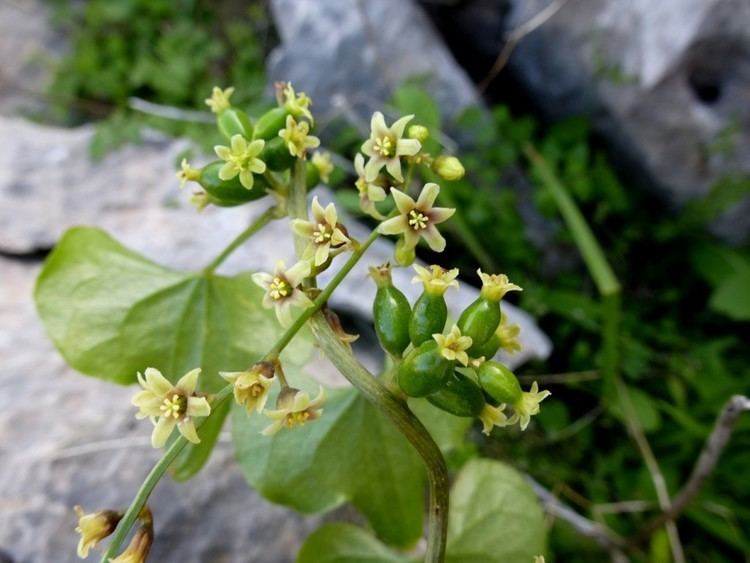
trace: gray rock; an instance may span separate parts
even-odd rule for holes
[[[48,86],[50,81],[50,62],[55,60],[65,50],[65,39],[52,28],[49,19],[49,8],[40,0],[14,0],[0,2],[0,58],[2,65],[0,72],[0,114],[10,115],[20,113],[36,113],[44,109]]]
[[[0,547],[18,563],[75,562],[76,518],[71,506],[81,504],[86,510],[126,506],[159,454],[149,445],[148,424],[135,421],[129,402],[133,390],[82,377],[66,367],[46,337],[29,296],[39,267],[0,258],[0,325],[11,330],[0,331],[0,356],[4,359],[0,379],[0,476]],[[231,447],[225,435],[204,472],[187,484],[179,484],[166,477],[156,490],[151,502],[157,533],[152,560],[189,563],[263,561],[286,563],[293,561],[303,539],[321,522],[319,518],[303,518],[285,509],[271,505],[248,488],[233,459]]]
[[[743,0],[672,0],[663,2],[604,0],[571,0],[549,21],[522,40],[510,60],[510,69],[530,92],[536,102],[552,119],[581,113],[593,116],[595,128],[611,142],[618,157],[632,167],[641,168],[640,181],[655,186],[676,206],[704,195],[724,174],[750,175],[750,3]],[[715,230],[732,241],[746,240],[750,232],[750,199],[745,199],[717,221]],[[515,28],[548,5],[548,0],[516,1],[507,28]]]
[[[75,561],[74,503],[89,509],[126,506],[158,454],[149,445],[147,424],[135,421],[129,402],[133,390],[85,378],[67,368],[45,335],[30,297],[39,266],[30,262],[0,257],[0,355],[4,359],[0,379],[0,528],[0,546],[19,563]],[[127,246],[173,268],[188,269],[207,264],[268,202],[232,209],[210,208],[198,216],[179,190],[173,166],[185,143],[163,141],[125,148],[96,163],[89,162],[86,151],[91,129],[59,130],[14,119],[0,118],[0,249],[7,254],[20,254],[53,246],[65,228],[78,223],[102,227]],[[231,447],[224,436],[207,468],[187,485],[164,480],[153,497],[157,531],[153,560],[195,562],[292,561],[301,541],[321,520],[301,517],[265,502],[247,487],[232,459]],[[294,259],[287,221],[278,221],[267,227],[252,244],[237,251],[220,269],[224,273],[272,268],[277,258]],[[365,281],[366,263],[381,263],[393,254],[392,242],[381,240],[335,295],[333,306],[368,318],[374,284]],[[549,342],[525,314],[507,306],[506,312],[513,322],[523,323],[522,339],[530,355],[543,356],[549,352]],[[329,362],[315,358],[307,366],[329,384],[342,382]],[[398,269],[397,281],[413,298],[418,287],[410,284],[410,272]],[[371,340],[363,339],[369,367],[376,369],[380,359]],[[451,303],[467,303],[477,292],[464,283],[462,293],[450,296]],[[347,222],[357,236],[363,237],[363,227]],[[331,194],[320,191],[320,198],[326,203]]]
[[[419,7],[411,0],[379,0],[375,2],[362,2],[358,0],[274,0],[271,4],[275,21],[281,40],[281,46],[273,52],[268,62],[268,74],[275,80],[289,80],[314,99],[316,112],[323,118],[344,111],[350,119],[368,120],[372,111],[382,108],[390,93],[407,78],[427,77],[430,91],[436,98],[443,112],[451,117],[468,106],[479,103],[476,92],[467,76],[457,64]]]

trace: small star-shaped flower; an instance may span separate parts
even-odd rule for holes
[[[320,141],[316,136],[309,135],[310,129],[310,124],[306,121],[297,122],[293,116],[288,115],[286,119],[286,127],[280,130],[278,134],[285,142],[291,155],[300,158],[305,158],[307,149],[315,148],[320,145]]]
[[[193,419],[197,417],[205,417],[210,414],[211,408],[206,398],[195,395],[200,368],[192,370],[186,374],[174,385],[162,375],[160,371],[154,368],[147,368],[144,375],[138,373],[138,381],[143,389],[133,397],[131,403],[139,409],[135,417],[139,419],[149,417],[155,426],[152,435],[152,447],[163,447],[176,425],[181,434],[192,443],[200,442]]]
[[[438,265],[432,265],[426,268],[416,264],[413,267],[417,275],[412,278],[412,283],[422,283],[425,291],[433,295],[443,295],[450,286],[458,289],[459,285],[456,279],[459,273],[458,268],[447,270]]]
[[[472,346],[472,338],[468,336],[463,336],[457,325],[453,325],[452,329],[447,335],[437,334],[432,334],[433,338],[437,343],[440,354],[446,359],[450,361],[457,361],[466,367],[469,363],[469,358],[466,351]]]
[[[411,156],[417,154],[421,148],[421,143],[415,139],[404,138],[404,129],[414,116],[410,115],[401,118],[388,127],[385,122],[383,114],[375,111],[371,119],[371,129],[370,138],[362,144],[362,152],[370,158],[365,167],[365,180],[371,182],[375,180],[379,172],[384,166],[390,175],[399,182],[403,182],[400,157],[405,156]]]
[[[212,112],[217,113],[227,108],[231,105],[229,100],[235,90],[232,86],[223,90],[215,85],[213,88],[211,97],[206,99],[205,102],[210,108]]]
[[[264,411],[264,414],[274,422],[260,433],[267,436],[275,434],[284,427],[291,428],[305,424],[320,417],[323,411],[322,406],[325,400],[324,388],[320,387],[317,397],[311,400],[307,393],[293,388],[286,388],[281,392],[277,401],[277,409]]]
[[[242,135],[237,134],[232,136],[230,140],[230,147],[219,145],[214,147],[215,152],[219,158],[226,162],[219,171],[219,178],[225,181],[230,180],[239,174],[241,184],[248,190],[253,188],[254,181],[253,174],[263,174],[266,169],[266,164],[258,156],[264,148],[265,141],[259,139],[249,143]]]
[[[410,196],[395,188],[390,188],[399,214],[381,223],[378,228],[379,233],[387,235],[404,235],[404,248],[413,249],[422,236],[434,252],[442,252],[446,245],[445,240],[439,232],[436,225],[445,221],[455,213],[455,209],[438,207],[432,207],[440,191],[440,187],[434,183],[426,183],[416,202]]]
[[[301,219],[292,220],[292,229],[297,235],[307,238],[309,242],[302,256],[304,260],[311,260],[314,266],[322,266],[328,259],[332,249],[340,249],[351,242],[342,229],[338,221],[336,208],[333,203],[329,203],[325,209],[321,206],[316,195],[313,199],[311,208],[313,217],[312,222]]]
[[[291,306],[304,307],[312,305],[311,301],[300,287],[302,280],[310,275],[311,265],[307,260],[301,260],[287,270],[283,261],[278,261],[274,274],[264,273],[256,273],[252,275],[252,280],[266,291],[262,303],[265,308],[274,308],[278,320],[284,327],[292,325]]]

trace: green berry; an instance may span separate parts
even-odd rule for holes
[[[398,369],[397,375],[399,386],[405,394],[414,397],[422,397],[440,390],[445,379],[452,367],[452,363],[441,355],[436,341],[430,340],[411,350],[404,358]]]
[[[480,385],[485,392],[493,399],[499,403],[504,403],[512,405],[516,405],[522,398],[522,390],[516,377],[511,370],[504,365],[496,361],[485,361],[477,370]]]
[[[456,373],[447,377],[441,389],[427,396],[427,400],[435,406],[451,414],[461,417],[469,417],[473,418],[479,416],[482,411],[485,404],[485,400],[482,391],[476,384],[466,377]]]
[[[431,339],[433,334],[442,333],[447,319],[447,307],[443,295],[435,295],[424,291],[414,304],[409,324],[409,335],[414,346],[418,346],[424,342]]]
[[[475,349],[480,347],[488,341],[492,337],[500,323],[502,316],[499,302],[494,302],[485,298],[480,296],[462,312],[457,324],[463,335],[472,337],[473,345],[470,351],[473,357]]]
[[[285,128],[286,124],[286,118],[289,113],[287,109],[283,108],[273,108],[261,116],[257,121],[255,125],[255,129],[253,139],[262,139],[267,141],[278,136],[279,131]]]
[[[241,135],[248,140],[252,139],[253,129],[251,121],[245,112],[239,109],[230,106],[220,111],[217,115],[217,125],[222,134],[228,139],[237,134]]]
[[[224,207],[231,207],[259,199],[267,195],[266,189],[267,185],[262,177],[256,175],[253,189],[249,190],[241,185],[238,175],[229,180],[223,180],[219,178],[219,171],[225,163],[221,161],[215,161],[201,169],[200,176],[197,180],[207,193],[210,202],[216,205]]]
[[[371,268],[370,272],[378,287],[373,306],[373,314],[376,333],[383,349],[395,356],[400,356],[410,343],[409,332],[409,321],[411,314],[411,308],[409,302],[402,292],[392,285],[390,273],[390,266],[386,264],[377,268]]]
[[[283,171],[292,167],[296,159],[290,152],[286,144],[282,138],[277,136],[266,142],[259,158],[264,161],[269,169],[275,171]]]

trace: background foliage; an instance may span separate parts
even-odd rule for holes
[[[525,366],[520,374],[530,380],[545,374],[561,374],[535,425],[526,432],[499,432],[488,443],[473,428],[468,445],[461,438],[467,428],[443,421],[431,425],[455,470],[462,468],[458,484],[466,483],[465,474],[496,471],[481,461],[465,462],[479,452],[524,470],[583,513],[627,535],[654,513],[655,495],[644,464],[622,426],[622,413],[606,399],[599,373],[603,313],[596,289],[545,185],[527,164],[522,148],[532,143],[580,207],[623,286],[623,314],[618,344],[619,368],[631,393],[639,417],[673,493],[685,480],[720,407],[733,392],[750,393],[746,336],[750,314],[750,249],[729,247],[711,235],[706,224],[750,188],[748,178],[726,176],[706,197],[677,213],[632,182],[622,181],[584,119],[539,125],[532,117],[515,115],[505,106],[469,111],[454,124],[442,124],[438,109],[422,89],[409,84],[395,95],[394,108],[417,113],[420,122],[460,139],[467,178],[445,187],[460,209],[459,221],[450,222],[453,254],[439,258],[471,273],[478,265],[506,272],[526,290],[512,298],[533,314],[556,346],[550,359]],[[185,108],[201,108],[212,84],[236,84],[235,101],[244,106],[258,104],[265,82],[261,60],[274,40],[259,2],[238,9],[232,2],[133,0],[118,2],[95,0],[82,4],[55,0],[59,22],[70,30],[74,41],[51,90],[59,120],[72,124],[95,118],[102,119],[92,151],[95,156],[123,142],[137,140],[145,125],[213,143],[211,126],[163,120],[134,112],[127,103],[131,96]],[[736,561],[750,558],[750,511],[743,499],[750,497],[750,421],[741,422],[711,481],[679,522],[689,561]],[[299,556],[331,550],[330,561],[356,560],[340,550],[362,545],[369,561],[403,561],[366,531],[333,524],[314,533]],[[553,524],[548,561],[602,561],[600,549],[582,542],[565,524]],[[631,500],[651,502],[643,513],[629,514],[608,511],[609,503]],[[664,561],[662,535],[642,547],[642,560]],[[261,489],[278,489],[259,468],[244,468],[249,480]],[[350,130],[333,148],[351,155],[360,137]],[[322,494],[311,510],[341,502]],[[352,203],[352,186],[342,183],[341,203]],[[358,421],[336,418],[331,424],[353,425]],[[466,234],[481,233],[479,249]],[[401,539],[381,532],[382,539],[401,544]],[[356,487],[345,494],[352,501],[360,489]],[[352,405],[341,414],[353,417]],[[94,372],[114,377],[109,369]]]

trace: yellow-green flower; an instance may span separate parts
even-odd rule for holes
[[[201,190],[193,192],[190,197],[190,202],[200,214],[211,202],[209,197],[207,193]]]
[[[500,343],[500,348],[509,354],[513,354],[522,350],[522,346],[518,337],[520,333],[520,326],[516,324],[508,324],[507,317],[504,315],[495,333],[497,336]]]
[[[434,183],[426,183],[416,202],[405,193],[395,188],[390,188],[399,214],[381,223],[378,228],[379,233],[387,235],[403,235],[405,249],[413,249],[422,236],[434,252],[443,252],[446,242],[437,229],[436,225],[445,221],[455,213],[455,209],[438,207],[432,207],[440,191],[440,187]]]
[[[234,87],[230,87],[223,90],[215,85],[213,88],[211,97],[205,100],[206,105],[210,107],[212,112],[217,113],[227,108],[231,105],[229,100],[234,91]]]
[[[401,118],[388,127],[385,122],[383,114],[375,111],[371,119],[371,127],[370,138],[362,144],[361,151],[370,158],[365,167],[365,179],[369,182],[373,182],[384,165],[390,175],[401,183],[403,181],[400,157],[405,156],[411,156],[417,154],[421,148],[421,143],[415,139],[404,138],[404,129],[414,116],[410,115]]]
[[[176,174],[180,181],[180,188],[184,188],[184,187],[188,181],[199,181],[201,174],[200,170],[192,168],[186,158],[183,158],[181,162],[181,170],[176,173]]]
[[[477,273],[482,282],[481,296],[488,300],[496,302],[501,300],[505,294],[511,291],[522,291],[521,287],[509,281],[509,279],[506,274],[492,275],[483,273],[479,268]]]
[[[219,179],[226,181],[239,175],[241,184],[248,190],[253,188],[254,181],[253,174],[263,174],[266,169],[266,164],[258,156],[264,148],[265,141],[258,139],[249,143],[242,135],[236,134],[230,138],[230,147],[219,145],[214,147],[215,152],[219,158],[226,162],[219,171]]]
[[[313,155],[311,161],[313,165],[317,170],[320,180],[324,183],[328,183],[330,180],[330,174],[334,171],[334,166],[331,161],[330,153],[317,151]]]
[[[255,283],[266,291],[262,303],[265,308],[274,308],[277,318],[282,325],[286,327],[292,325],[291,306],[304,307],[312,305],[311,301],[300,288],[303,279],[309,276],[311,271],[310,261],[302,260],[287,270],[283,261],[277,261],[274,275],[262,272],[253,274],[252,278]]]
[[[280,92],[279,101],[280,105],[285,108],[296,118],[301,116],[305,118],[312,124],[314,123],[313,117],[309,108],[312,104],[311,100],[304,92],[296,93],[290,81],[285,83],[281,83],[279,91]]]
[[[274,422],[260,433],[267,436],[275,434],[284,427],[291,428],[305,424],[320,417],[323,411],[322,406],[325,399],[324,389],[320,387],[317,397],[311,400],[307,393],[293,388],[286,388],[281,392],[277,401],[277,410],[265,410],[264,414]]]
[[[545,563],[545,559],[544,556],[538,555],[539,556],[534,556],[534,562],[532,563]]]
[[[360,209],[365,213],[375,218],[380,220],[384,219],[383,215],[379,213],[375,206],[375,203],[386,200],[386,193],[383,187],[365,179],[366,174],[365,171],[364,156],[358,152],[354,159],[354,167],[358,177],[355,183],[359,196]]]
[[[425,291],[430,294],[438,296],[444,294],[449,287],[453,287],[458,289],[459,285],[456,279],[459,273],[458,268],[447,270],[438,265],[431,265],[427,269],[415,263],[413,267],[417,275],[412,278],[412,283],[422,283]]]
[[[313,217],[312,222],[301,219],[292,220],[292,229],[296,234],[309,240],[302,256],[304,260],[310,260],[314,266],[322,266],[328,259],[332,249],[339,249],[351,243],[338,221],[337,212],[333,203],[329,203],[325,209],[320,205],[317,196],[313,198],[311,209]]]
[[[269,392],[274,380],[274,366],[269,362],[259,362],[253,366],[250,370],[239,372],[220,372],[220,376],[229,382],[233,384],[233,390],[235,401],[249,412],[255,410],[260,413],[265,406],[268,398]]]
[[[152,446],[163,447],[176,425],[181,434],[192,443],[200,443],[193,418],[209,416],[211,409],[206,397],[198,397],[195,393],[201,368],[193,369],[186,374],[174,385],[162,375],[160,371],[154,368],[147,368],[144,375],[137,373],[138,381],[143,389],[133,397],[131,403],[139,409],[135,417],[139,419],[149,417],[155,426],[152,435]]]
[[[297,122],[293,116],[288,115],[286,119],[286,125],[285,129],[281,129],[278,134],[285,142],[291,155],[300,158],[305,158],[307,149],[317,148],[320,144],[320,140],[316,136],[309,135],[310,129],[310,124],[306,121]]]
[[[469,363],[469,358],[466,351],[472,346],[472,338],[468,336],[463,336],[457,325],[454,325],[447,335],[437,334],[433,334],[433,339],[437,342],[440,353],[444,358],[450,361],[457,361],[466,367]]]
[[[539,404],[546,398],[552,394],[547,390],[539,392],[537,383],[533,382],[529,392],[523,392],[521,399],[512,406],[514,410],[519,422],[521,430],[525,430],[530,422],[531,416],[538,414],[540,410]]]
[[[454,156],[444,155],[439,156],[433,161],[432,166],[433,171],[443,179],[449,181],[455,181],[461,179],[465,174],[465,170],[459,159]]]
[[[115,558],[109,559],[110,563],[145,563],[149,554],[153,540],[153,529],[150,525],[140,527],[133,536],[128,546],[125,551]]]
[[[495,426],[502,427],[508,426],[513,424],[517,421],[517,417],[515,414],[509,418],[504,411],[506,407],[506,404],[501,404],[495,407],[486,403],[479,417],[483,425],[483,429],[482,431],[485,435],[489,435]]]
[[[90,549],[95,546],[102,540],[112,534],[123,515],[121,512],[110,510],[103,510],[93,513],[85,513],[80,506],[75,506],[74,509],[78,517],[78,525],[75,530],[81,536],[77,547],[77,556],[83,559],[88,557]]]

